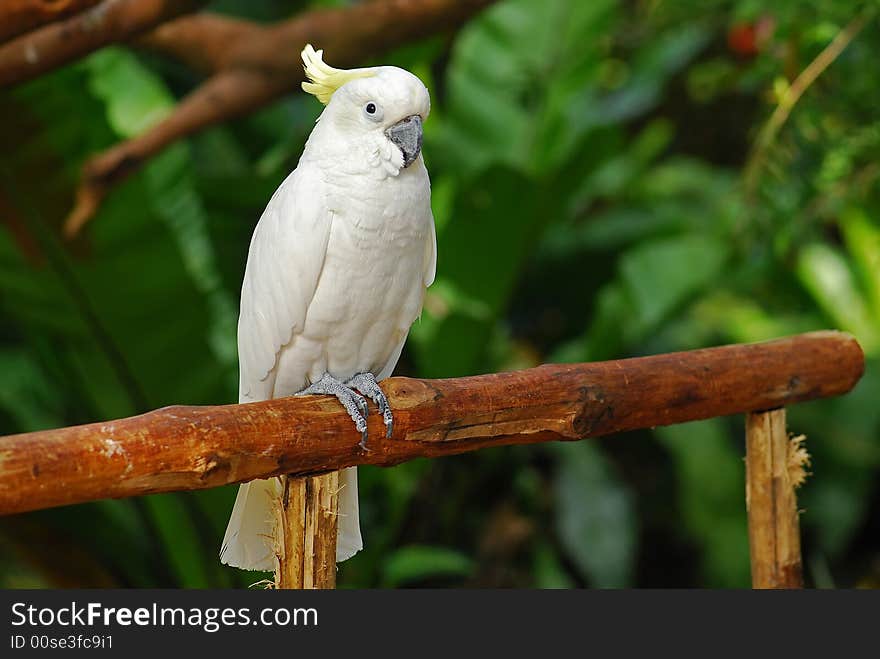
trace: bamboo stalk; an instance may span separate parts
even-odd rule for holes
[[[787,437],[785,408],[770,411],[749,413],[746,418],[746,502],[748,514],[749,538],[753,589],[794,589],[803,587],[798,512],[795,491],[796,483],[791,474],[789,456],[791,440]]]
[[[275,538],[275,549],[277,564],[275,575],[276,589],[331,589],[335,587],[339,472],[334,471],[324,475],[299,478],[283,475],[281,492],[278,503]]]

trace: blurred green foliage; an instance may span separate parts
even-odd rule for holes
[[[807,434],[814,473],[800,493],[807,583],[821,587],[880,584],[880,138],[877,2],[651,2],[502,0],[453,36],[429,39],[381,58],[416,72],[432,90],[433,105],[424,151],[431,174],[439,243],[439,273],[397,373],[445,377],[525,367],[543,362],[606,359],[749,341],[831,326],[855,333],[869,358],[865,377],[852,395],[790,409],[790,429]],[[312,98],[297,93],[249,117],[205,131],[168,149],[113,192],[82,238],[67,244],[59,235],[81,164],[88,155],[140,132],[167,114],[197,79],[174,62],[122,48],[109,48],[0,97],[0,311],[0,433],[6,434],[125,416],[172,403],[203,404],[236,401],[235,327],[238,295],[250,233],[271,193],[295,164],[320,107]],[[749,583],[740,419],[717,419],[577,444],[506,448],[361,472],[362,523],[367,548],[340,568],[340,587],[439,585],[564,587],[675,586],[743,587]],[[247,586],[263,577],[220,567],[216,556],[236,489],[232,488],[109,501],[4,518],[0,523],[0,586]],[[754,152],[756,136],[799,73],[853,20],[865,16],[869,24],[805,93],[766,150]],[[306,3],[222,1],[213,9],[273,21]]]

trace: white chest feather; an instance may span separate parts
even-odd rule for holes
[[[308,305],[302,331],[283,349],[278,359],[274,396],[295,393],[327,372],[342,380],[361,372],[379,374],[396,360],[410,326],[420,312],[424,295],[426,260],[431,257],[429,248],[433,239],[433,220],[430,209],[430,188],[424,165],[420,161],[398,175],[366,181],[353,187],[329,183],[323,193],[332,218],[324,261],[313,297]]]

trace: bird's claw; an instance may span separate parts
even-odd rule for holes
[[[367,425],[368,406],[365,398],[350,387],[329,375],[325,373],[319,380],[295,395],[298,396],[316,394],[326,394],[333,395],[338,399],[354,422],[356,428],[361,434],[361,440],[359,444],[362,448],[366,448],[366,441],[368,436]]]
[[[295,395],[327,394],[336,396],[354,422],[356,428],[361,434],[359,445],[362,449],[367,450],[366,443],[368,436],[367,424],[368,412],[368,406],[365,396],[374,401],[383,417],[383,421],[386,427],[386,438],[391,438],[393,431],[393,414],[390,408],[387,398],[376,381],[375,376],[370,373],[360,373],[344,383],[332,377],[329,373],[325,373],[319,380]]]
[[[386,396],[377,382],[373,373],[361,373],[356,375],[345,383],[346,386],[357,390],[374,401],[383,417],[383,421],[386,427],[386,438],[391,438],[393,431],[393,415]]]
[[[386,427],[386,438],[391,438],[393,433],[393,415],[389,406],[383,411],[383,421]]]

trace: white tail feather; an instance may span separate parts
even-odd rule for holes
[[[224,538],[220,554],[221,562],[240,569],[270,571],[275,569],[274,536],[275,518],[273,507],[281,493],[279,479],[251,481],[240,486]],[[337,562],[346,560],[362,549],[363,545],[360,531],[356,467],[342,470],[340,477],[339,509],[336,558]]]
[[[341,471],[339,481],[340,490],[338,497],[338,508],[339,512],[338,521],[336,557],[337,563],[350,558],[363,548],[363,544],[359,522],[359,508],[357,478],[357,467],[351,467]]]

